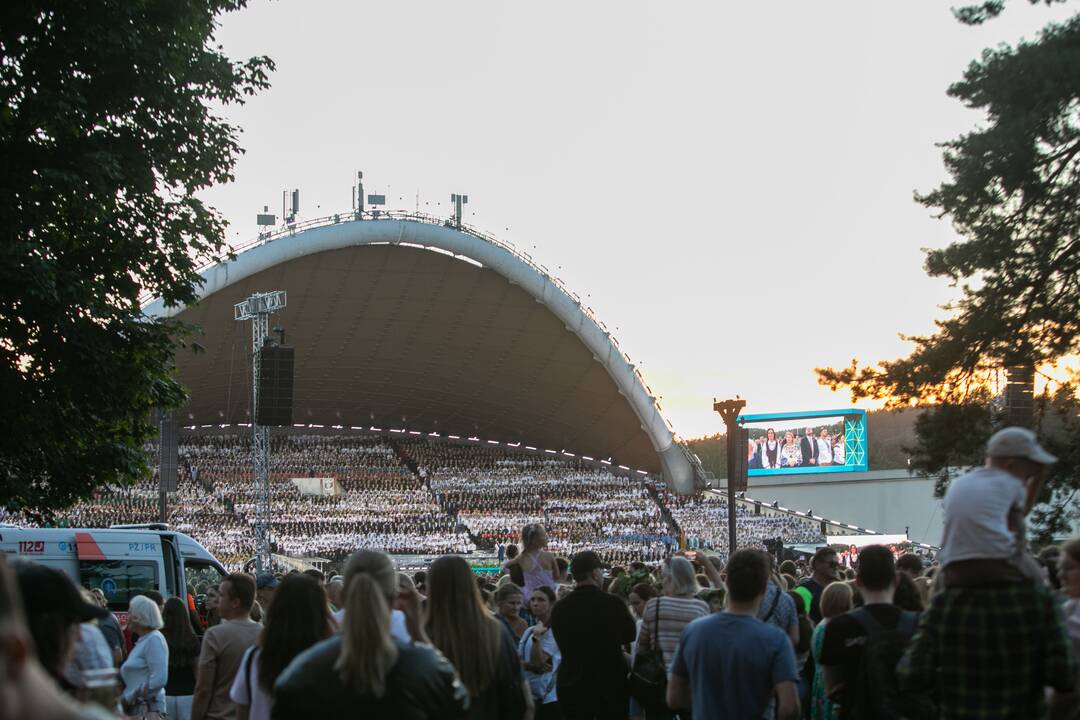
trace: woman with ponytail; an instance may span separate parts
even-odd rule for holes
[[[558,585],[555,579],[559,574],[555,557],[545,550],[548,543],[548,535],[543,525],[539,523],[528,523],[522,527],[521,536],[523,550],[520,555],[508,564],[508,569],[515,583],[523,588],[524,597],[531,598],[533,592],[540,587],[548,587],[555,591]],[[516,568],[520,569],[520,582],[513,578],[517,573],[512,572]]]
[[[467,562],[459,556],[443,556],[434,561],[428,571],[427,582],[428,592],[426,633],[432,643],[454,665],[472,701],[467,716],[470,720],[518,720],[532,717],[533,707],[532,692],[525,678],[513,636],[483,605],[476,581]]]
[[[398,591],[397,573],[388,556],[380,552],[364,550],[356,553],[349,559],[345,572],[345,612],[340,634],[317,644],[298,656],[280,675],[274,687],[272,718],[276,720],[295,718],[309,720],[313,717],[354,717],[417,720],[464,717],[469,695],[449,663],[429,646],[410,644],[394,639],[391,633],[391,608]],[[416,608],[415,602],[405,602],[406,606]]]

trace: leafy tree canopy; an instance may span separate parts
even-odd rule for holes
[[[936,331],[930,335],[906,337],[915,344],[910,356],[872,366],[818,369],[819,381],[835,389],[847,387],[854,398],[885,399],[887,407],[930,406],[917,426],[914,462],[923,472],[936,473],[947,483],[946,469],[981,456],[982,443],[1001,417],[989,388],[991,379],[1005,366],[1041,367],[1080,353],[1080,15],[1064,23],[1048,25],[1034,41],[988,49],[968,67],[961,80],[950,87],[949,94],[986,115],[985,124],[941,146],[949,179],[928,194],[916,194],[917,201],[950,219],[960,239],[944,248],[927,251],[925,269],[931,276],[946,277],[960,290],[959,299],[943,308],[950,316],[936,322]],[[1043,427],[1077,445],[1075,376],[1040,397],[1038,417],[1049,422]],[[1043,499],[1067,504],[1077,486],[1078,466],[1063,462],[1056,467]],[[976,25],[1000,14],[1004,2],[992,0],[956,11],[959,21]]]
[[[195,268],[224,252],[224,219],[194,196],[201,189],[230,180],[239,151],[238,130],[215,115],[212,107],[238,103],[267,85],[273,62],[264,56],[233,62],[213,38],[221,14],[243,8],[245,0],[120,0],[102,3],[13,0],[0,4],[0,207],[4,219],[0,249],[0,388],[5,405],[0,436],[0,503],[47,513],[91,493],[98,484],[128,480],[146,472],[142,443],[152,436],[149,410],[180,405],[185,392],[171,377],[180,334],[175,323],[146,320],[140,312],[139,295],[146,291],[172,305],[193,302],[200,281]]]

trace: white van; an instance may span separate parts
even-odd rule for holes
[[[146,590],[158,590],[164,597],[177,596],[190,607],[209,585],[220,583],[226,574],[224,568],[201,544],[184,534],[169,530],[166,524],[117,525],[108,529],[90,528],[26,528],[0,524],[0,552],[12,558],[26,559],[61,570],[82,587],[101,590],[111,610],[123,619],[131,598]]]

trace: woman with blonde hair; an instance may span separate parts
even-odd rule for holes
[[[125,688],[121,697],[124,707],[137,717],[156,718],[164,716],[167,710],[165,691],[168,677],[169,649],[166,641],[160,630],[164,625],[158,604],[143,594],[131,599],[128,610],[128,626],[138,638],[134,647],[120,669]]]
[[[711,611],[707,603],[695,597],[700,589],[692,563],[684,557],[672,557],[664,565],[662,571],[662,584],[663,594],[647,601],[642,612],[642,621],[638,634],[635,654],[654,653],[659,655],[667,671],[671,671],[676,649],[683,629],[695,619],[709,615]],[[646,718],[669,718],[674,715],[666,708],[645,706]]]
[[[426,645],[405,643],[391,635],[391,610],[395,601],[409,615],[416,617],[419,612],[419,599],[415,592],[409,597],[399,594],[397,573],[389,557],[382,552],[362,550],[350,557],[345,570],[345,611],[340,633],[303,651],[278,677],[273,696],[275,718],[342,717],[354,717],[419,720],[462,717],[467,704],[467,694],[448,661]],[[317,698],[317,713],[312,703],[312,698]]]
[[[520,581],[514,583],[522,587],[524,597],[531,597],[533,592],[539,587],[545,586],[555,590],[558,585],[555,579],[560,573],[554,556],[545,550],[548,543],[548,535],[543,525],[539,523],[530,523],[523,526],[521,533],[522,549],[521,554],[507,565],[512,578],[516,573],[512,572],[516,566],[520,571]]]
[[[822,592],[820,603],[823,619],[814,630],[811,640],[811,652],[815,665],[810,702],[810,720],[838,720],[840,713],[839,705],[830,700],[825,691],[824,675],[820,659],[825,627],[829,620],[851,610],[854,602],[854,590],[848,582],[837,581],[829,584]]]
[[[781,460],[780,467],[794,467],[803,465],[803,459],[801,449],[792,432],[789,431],[785,433],[783,444],[780,451]]]
[[[428,571],[428,593],[426,633],[431,642],[454,666],[471,699],[468,718],[477,720],[498,719],[514,720],[532,716],[533,703],[531,690],[524,676],[515,641],[508,630],[484,608],[475,579],[467,562],[459,556],[443,556],[433,562]]]

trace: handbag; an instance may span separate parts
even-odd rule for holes
[[[165,713],[150,709],[150,703],[147,701],[139,701],[134,707],[129,717],[139,720],[167,720],[167,714]]]
[[[501,627],[502,639],[496,673],[492,681],[495,686],[495,697],[497,708],[497,717],[509,720],[518,720],[524,716],[526,709],[526,699],[524,695],[521,677],[521,666],[517,651],[516,643],[511,633]]]
[[[629,678],[630,694],[647,710],[661,708],[666,708],[667,669],[659,639],[659,613],[661,598],[657,597],[654,617],[656,629],[655,649],[644,653],[638,652],[635,657]]]

